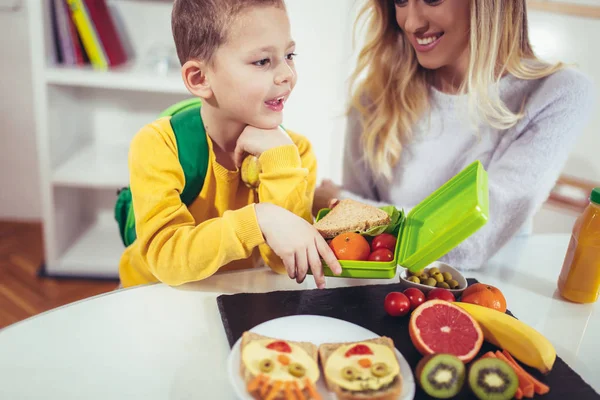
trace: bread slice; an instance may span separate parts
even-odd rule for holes
[[[351,392],[344,389],[328,379],[325,373],[325,366],[328,359],[335,350],[342,346],[353,343],[331,343],[319,345],[319,357],[325,381],[329,390],[335,393],[338,399],[343,400],[362,400],[366,399],[379,400],[397,400],[401,393],[402,389],[402,377],[400,373],[390,385],[379,390],[370,390],[366,392]],[[361,343],[371,343],[388,346],[394,351],[394,345],[393,340],[387,337],[381,337],[379,338],[362,341]]]
[[[363,233],[372,228],[380,226],[387,225],[391,222],[390,217],[386,212],[376,207],[369,205],[350,199],[341,200],[326,216],[313,225],[325,239],[329,239],[343,233],[352,232]]]
[[[248,331],[247,331],[242,334],[242,339],[241,343],[240,354],[242,353],[246,345],[251,342],[257,340],[283,340],[281,339],[264,336]],[[293,344],[301,348],[306,351],[311,358],[318,364],[318,350],[317,346],[312,343],[308,342],[298,342],[286,340],[284,340],[288,343]],[[250,371],[246,369],[244,363],[240,358],[240,373],[243,378],[246,385],[253,379],[255,378]],[[276,397],[276,399],[282,398],[284,397]]]

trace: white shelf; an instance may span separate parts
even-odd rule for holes
[[[161,93],[184,94],[188,94],[184,84],[179,73],[172,73],[163,75],[152,73],[134,64],[119,67],[105,71],[95,70],[91,66],[81,67],[72,67],[54,66],[46,68],[45,73],[45,79],[48,84],[67,86],[86,87],[123,90],[131,90]]]
[[[56,186],[95,188],[120,188],[128,185],[129,178],[127,158],[128,150],[126,146],[114,146],[88,145],[79,151],[74,153],[69,159],[58,167],[54,172],[52,176],[52,182]]]
[[[118,278],[118,266],[120,257],[124,250],[124,246],[120,238],[116,221],[108,213],[98,218],[97,222],[80,237],[65,253],[59,260],[57,265],[51,266],[50,273],[60,275],[87,276],[99,278]]]

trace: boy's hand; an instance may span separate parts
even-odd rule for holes
[[[293,142],[287,133],[280,127],[270,130],[264,130],[248,125],[242,132],[238,139],[234,155],[234,160],[237,167],[241,167],[244,157],[246,153],[259,157],[264,152],[272,148],[293,144]]]
[[[304,282],[309,266],[314,277],[317,288],[325,288],[325,278],[323,274],[321,256],[334,274],[339,275],[342,271],[338,260],[325,240],[311,224],[287,210],[269,203],[257,203],[255,208],[259,225],[267,243],[271,248],[282,260],[286,268],[289,277],[300,283]]]

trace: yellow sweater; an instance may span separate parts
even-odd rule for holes
[[[257,266],[262,258],[269,267],[279,273],[286,273],[282,262],[265,243],[257,221],[253,203],[266,202],[278,205],[311,222],[311,208],[316,179],[316,160],[309,141],[300,135],[289,133],[295,145],[283,146],[266,151],[259,158],[262,168],[258,193],[247,188],[241,181],[238,171],[231,171],[217,163],[212,142],[208,136],[209,160],[204,185],[198,197],[188,208],[179,198],[185,183],[183,170],[178,160],[177,145],[169,116],[144,127],[132,140],[129,156],[130,185],[135,216],[137,240],[124,251],[119,265],[121,282],[124,287],[159,281],[171,285],[178,285],[207,278],[219,270],[247,268]]]

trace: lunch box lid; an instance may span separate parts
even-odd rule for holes
[[[486,224],[489,216],[488,176],[480,161],[475,161],[464,169],[421,202],[407,214],[399,238],[400,243],[397,264],[414,272],[419,271],[446,254]]]

